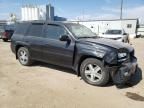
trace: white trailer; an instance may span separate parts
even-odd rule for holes
[[[137,35],[140,36],[144,36],[144,25],[139,25],[139,28],[137,30]]]
[[[129,34],[130,38],[135,38],[137,33],[137,31],[138,19],[125,19],[121,20],[119,19],[116,19],[112,20],[97,20],[81,21],[74,21],[72,22],[78,23],[84,25],[89,28],[98,35],[100,36],[101,35],[107,31],[105,30],[112,29],[124,29],[126,32],[127,33]]]

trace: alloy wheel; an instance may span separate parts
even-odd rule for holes
[[[93,64],[89,64],[85,67],[85,71],[84,74],[85,72],[85,77],[92,82],[97,82],[101,80],[102,78],[102,71],[101,67],[97,66],[99,65]]]
[[[22,64],[26,64],[28,61],[28,55],[26,51],[24,50],[20,50],[19,53],[19,59]]]

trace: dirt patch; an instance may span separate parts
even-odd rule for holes
[[[128,92],[126,94],[127,97],[133,100],[138,101],[144,101],[144,97],[139,95],[140,94]]]
[[[19,61],[15,59],[15,55],[11,51],[9,42],[5,43],[0,40],[0,108],[90,108],[94,107],[105,108],[143,108],[144,104],[143,97],[138,95],[140,93],[144,95],[144,80],[136,84],[132,87],[127,87],[122,89],[118,89],[111,83],[105,87],[98,87],[87,84],[82,80],[75,75],[72,71],[67,69],[43,63],[36,63],[29,67],[27,67],[20,65]],[[144,43],[144,39],[135,39],[132,46],[135,48],[136,56],[138,59],[139,68],[140,66],[142,73],[144,72],[143,57],[144,54],[143,49]],[[125,92],[133,92],[131,93],[127,93],[125,97]],[[132,94],[137,92],[138,94]]]

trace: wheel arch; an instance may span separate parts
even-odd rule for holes
[[[95,56],[89,55],[84,55],[82,56],[81,56],[78,62],[77,73],[78,76],[80,76],[80,67],[83,61],[89,58],[92,58],[102,61],[102,58],[99,58]]]

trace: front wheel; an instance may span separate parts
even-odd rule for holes
[[[109,72],[107,71],[106,70],[103,65],[102,62],[96,59],[92,58],[87,58],[89,59],[84,60],[81,65],[80,67],[80,71],[82,79],[87,83],[92,85],[99,86],[103,86],[107,84],[109,80]]]
[[[18,49],[17,53],[18,59],[21,64],[25,66],[28,66],[32,64],[32,60],[31,60],[29,52],[27,48],[23,47],[22,47]]]
[[[129,36],[125,37],[126,38],[122,41],[125,43],[129,43]]]

